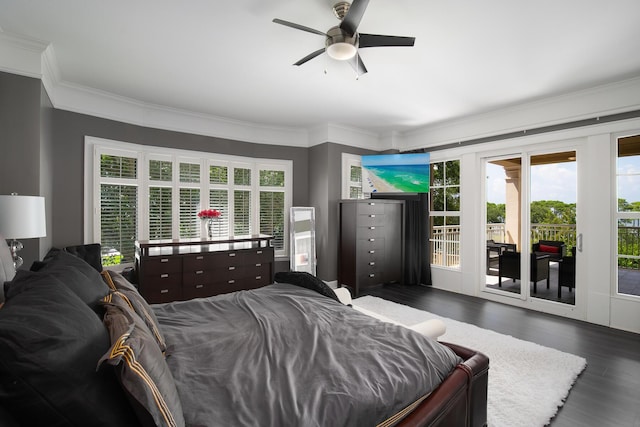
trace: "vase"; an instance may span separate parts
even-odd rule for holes
[[[209,218],[207,221],[207,234],[209,239],[213,239],[217,234],[217,229],[216,231],[217,225],[217,219],[213,218]]]

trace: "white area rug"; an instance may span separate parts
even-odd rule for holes
[[[458,344],[481,352],[488,356],[490,361],[488,388],[488,427],[534,427],[548,424],[564,401],[577,377],[586,366],[586,360],[580,357],[465,323],[435,315],[431,313],[371,296],[365,296],[353,300],[353,306],[374,312],[407,326],[411,326],[426,320],[436,318],[441,319],[447,325],[447,332],[438,340]]]

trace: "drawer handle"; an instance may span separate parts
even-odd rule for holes
[[[374,218],[377,216],[374,214],[369,215],[370,218]]]
[[[256,267],[260,267],[263,265],[261,263],[257,263],[256,266]]]
[[[256,280],[260,280],[262,277],[263,276],[256,276]]]
[[[369,252],[370,254],[374,254],[375,252],[375,250],[370,250]]]
[[[236,253],[229,253],[228,256],[231,257],[235,257],[236,255]]]
[[[169,290],[167,289],[164,289],[160,290],[161,295],[162,294],[165,294],[169,292]]]
[[[159,261],[162,263],[166,263],[169,262],[169,259],[165,258],[163,258]]]
[[[229,269],[227,270],[232,271],[236,269],[236,268],[235,266],[231,266],[227,268]]]
[[[369,240],[368,238],[368,241],[373,242],[376,240],[374,238],[370,238]]]
[[[229,284],[234,284],[235,282],[235,280],[231,279],[233,280],[229,280],[228,283]]]
[[[375,262],[371,261],[373,262],[369,262],[370,267],[371,266],[374,266],[375,264]]]
[[[368,205],[371,206],[375,206],[375,203],[373,202],[369,202]]]
[[[202,256],[198,256],[197,255],[196,260],[203,260],[204,257]]]
[[[374,226],[369,227],[370,230],[374,230],[377,228]]]
[[[257,254],[261,254],[264,252],[261,250],[256,251]]]
[[[195,287],[196,289],[200,289],[204,287],[204,285],[202,284],[197,285]]]
[[[160,278],[168,278],[169,276],[169,274],[165,273],[163,274],[162,275],[161,273]]]
[[[374,278],[376,276],[374,275],[376,274],[373,273],[369,274],[370,279],[371,278]]]
[[[194,273],[197,275],[203,274],[203,270],[199,270]]]

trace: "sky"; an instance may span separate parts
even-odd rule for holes
[[[531,201],[546,200],[558,200],[567,203],[576,203],[576,185],[577,181],[576,172],[576,162],[568,162],[533,166],[531,172]],[[640,156],[631,156],[620,159],[617,166],[618,172],[618,197],[625,199],[629,202],[640,201]],[[505,175],[502,167],[487,163],[487,201],[498,204],[505,204]]]

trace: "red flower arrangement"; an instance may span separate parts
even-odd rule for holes
[[[204,209],[206,210],[202,210],[196,215],[201,219],[205,219],[220,218],[221,216],[221,212],[215,209]]]

